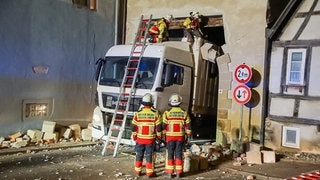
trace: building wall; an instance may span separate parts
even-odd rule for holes
[[[231,79],[223,76],[229,76],[239,64],[245,63],[256,70],[262,77],[263,73],[263,68],[265,44],[266,10],[267,1],[259,0],[254,2],[250,0],[238,1],[214,0],[205,0],[191,1],[177,0],[173,1],[165,0],[156,0],[152,1],[138,0],[128,0],[126,32],[126,43],[132,43],[141,15],[148,17],[152,14],[153,18],[159,18],[171,14],[176,18],[188,17],[190,11],[199,11],[203,16],[219,15],[223,15],[223,22],[226,44],[222,47],[225,53],[228,53],[231,61],[227,63],[224,63],[225,67],[220,67],[219,71],[223,70],[224,74],[220,74],[220,79]],[[236,103],[233,99],[232,94],[232,89],[238,84],[232,79],[227,82],[219,82],[224,83],[230,88],[219,89],[218,120],[221,121],[220,125],[223,126],[223,131],[228,134],[229,140],[238,138],[231,132],[239,130],[240,115],[241,105]],[[253,138],[259,140],[259,133],[261,129],[261,101],[257,106],[251,109],[245,107],[243,111],[243,137]],[[261,82],[255,89],[262,100],[262,89],[263,82]],[[228,69],[229,73],[224,72],[224,68]]]
[[[270,74],[270,84],[269,89],[270,93],[269,106],[269,116],[266,120],[266,127],[265,146],[278,150],[318,153],[320,152],[320,112],[320,86],[318,82],[320,65],[319,61],[320,49],[320,35],[318,32],[320,21],[320,2],[316,1],[303,1],[300,5],[296,13],[287,24],[278,40],[274,41],[272,47]],[[288,49],[307,49],[306,57],[305,74],[303,85],[294,85],[286,83],[287,64],[289,64],[287,59],[288,55]],[[296,139],[289,139],[296,145],[288,145],[286,137],[286,129],[292,129],[295,134]]]
[[[55,121],[59,124],[67,124],[78,123],[86,125],[91,121],[92,112],[94,108],[95,80],[94,81],[95,62],[98,58],[104,56],[105,52],[114,43],[114,1],[97,1],[98,6],[96,11],[91,11],[84,7],[80,8],[72,4],[72,1],[66,0],[48,0],[44,1],[40,0],[0,0],[0,59],[1,63],[0,70],[0,80],[1,84],[0,91],[0,136],[4,136],[19,131],[26,132],[27,129],[41,129],[43,120],[51,120]],[[49,102],[50,114],[43,118],[25,117],[25,103],[42,102]]]

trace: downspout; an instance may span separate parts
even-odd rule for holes
[[[266,34],[265,38],[265,44],[264,69],[264,73],[263,78],[264,76],[263,85],[262,107],[262,118],[261,122],[260,139],[260,143],[263,147],[264,146],[265,132],[265,120],[268,115],[268,111],[269,87],[269,83],[270,65],[270,59],[271,47],[270,38],[267,34],[270,34],[267,32],[271,30],[267,28],[266,27],[265,34]]]
[[[115,28],[114,33],[115,31],[114,38],[114,45],[117,45],[118,43],[118,26],[119,10],[119,1],[121,0],[116,0],[115,7],[115,20],[114,18],[115,23],[114,21]]]

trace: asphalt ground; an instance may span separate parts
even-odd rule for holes
[[[274,163],[267,163],[250,165],[248,164],[244,164],[240,166],[236,166],[233,164],[236,160],[231,160],[220,162],[215,165],[210,167],[208,170],[190,173],[183,179],[207,179],[208,177],[212,177],[208,179],[220,179],[212,175],[212,173],[216,174],[221,173],[220,178],[223,177],[225,179],[246,179],[250,178],[259,179],[289,179],[295,177],[297,178],[303,174],[307,173],[318,172],[320,173],[320,162],[318,161],[295,160],[283,158]],[[15,155],[20,154],[30,154],[40,152],[45,152],[64,149],[71,149],[81,147],[95,147],[96,151],[93,157],[102,156],[100,153],[102,149],[102,144],[98,142],[67,142],[65,143],[58,143],[46,145],[40,147],[36,146],[26,147],[15,149],[17,148],[12,148],[0,149],[0,158],[5,156],[10,158],[10,156],[14,157]],[[127,153],[122,154],[122,156],[126,156],[132,159],[134,154],[133,151],[131,155]],[[320,179],[320,178],[311,177],[307,177],[303,179],[309,178],[309,180],[316,179]],[[162,178],[163,171],[159,169],[158,173]],[[5,165],[0,160],[0,167]],[[113,159],[111,155],[107,155],[107,158]],[[130,167],[133,166],[133,163],[128,166]],[[125,158],[125,161],[122,163],[127,163]],[[121,164],[121,160],[117,163]],[[89,151],[88,153],[93,153]]]

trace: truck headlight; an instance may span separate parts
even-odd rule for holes
[[[93,123],[99,124],[103,121],[102,120],[99,115],[95,114],[93,116]]]

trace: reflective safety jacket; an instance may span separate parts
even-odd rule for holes
[[[187,29],[198,29],[200,26],[200,22],[198,18],[191,18],[189,17],[185,19],[183,23],[183,26]]]
[[[162,19],[161,19],[154,23],[154,24],[149,30],[150,35],[158,35],[158,38],[165,38],[169,36],[167,29],[167,25],[168,26],[163,17]]]
[[[190,135],[191,135],[191,121],[187,111],[179,107],[173,107],[163,113],[163,132],[166,136],[166,142],[174,140],[183,141],[184,139],[185,134]]]
[[[135,141],[140,144],[152,144],[155,140],[156,136],[157,137],[161,138],[162,129],[161,125],[161,121],[159,112],[155,108],[147,106],[143,106],[139,111],[135,113],[132,121],[133,129],[132,134]]]

